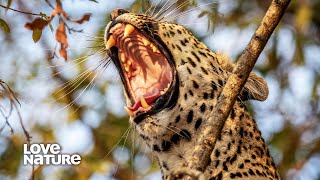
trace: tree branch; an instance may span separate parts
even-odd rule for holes
[[[42,16],[42,14],[40,13],[36,14],[38,13],[34,13],[26,12],[22,11],[8,7],[5,6],[0,4],[0,7],[11,10],[17,12],[24,14],[32,15],[37,16]]]
[[[238,61],[232,74],[227,81],[225,86],[219,98],[216,106],[213,110],[210,117],[207,122],[206,127],[198,140],[197,145],[193,153],[193,156],[189,159],[188,164],[189,168],[204,172],[209,162],[210,156],[215,146],[217,138],[221,132],[232,108],[237,98],[239,93],[244,86],[260,54],[264,48],[268,40],[272,34],[274,30],[278,24],[291,0],[273,0],[261,23],[254,34],[246,48],[243,52]]]

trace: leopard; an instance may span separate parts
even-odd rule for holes
[[[201,135],[202,130],[207,126],[208,119],[215,115],[211,113],[216,106],[218,99],[227,80],[235,66],[226,54],[214,52],[194,36],[192,32],[183,26],[176,23],[165,21],[160,21],[149,15],[144,14],[132,13],[123,9],[116,9],[111,14],[111,20],[105,28],[105,46],[108,54],[119,73],[123,88],[126,106],[124,108],[128,112],[130,125],[134,126],[141,138],[151,150],[159,165],[163,179],[169,179],[173,170],[188,166],[188,160],[197,146],[197,140]],[[266,81],[252,71],[244,87],[241,91],[218,137],[207,166],[203,173],[205,179],[280,179],[274,161],[253,117],[243,102],[250,100],[263,101],[267,99],[269,92]]]

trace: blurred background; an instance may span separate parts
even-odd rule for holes
[[[227,53],[235,61],[247,44],[263,16],[271,1],[247,0],[226,0],[216,1],[194,0],[188,1],[148,0],[61,0],[63,8],[71,18],[80,18],[85,13],[92,13],[90,20],[81,24],[69,22],[66,32],[68,44],[68,58],[66,62],[59,54],[60,45],[56,40],[56,32],[59,26],[59,18],[55,17],[42,31],[42,36],[38,42],[34,44],[33,32],[23,27],[27,23],[40,16],[21,13],[0,7],[0,18],[8,24],[10,33],[0,28],[0,79],[8,84],[16,94],[21,105],[10,114],[10,100],[4,93],[0,93],[0,110],[4,113],[0,117],[0,179],[29,179],[33,168],[22,164],[23,143],[27,140],[17,114],[20,112],[24,126],[31,136],[31,143],[60,143],[63,153],[78,153],[83,157],[79,166],[44,166],[36,167],[35,175],[36,179],[88,179],[92,180],[109,179],[160,179],[161,175],[155,160],[146,146],[128,123],[128,117],[123,109],[124,101],[119,77],[113,64],[107,66],[106,55],[103,49],[103,37],[104,29],[109,20],[111,11],[116,8],[123,8],[132,12],[145,13],[151,5],[159,5],[154,9],[155,13],[160,11],[167,19],[185,26],[214,51]],[[283,179],[310,180],[320,179],[320,64],[320,0],[294,0],[291,4],[255,66],[255,71],[267,80],[270,90],[269,98],[264,102],[249,102],[248,104],[268,145]],[[0,0],[1,5],[25,12],[42,13],[41,18],[49,17],[56,5],[56,0]],[[183,7],[170,14],[174,8],[186,2]],[[174,3],[170,9],[160,8]]]

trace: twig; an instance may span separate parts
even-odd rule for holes
[[[189,168],[198,170],[204,172],[208,164],[210,159],[210,155],[214,149],[218,135],[221,134],[222,129],[239,93],[244,86],[250,73],[252,70],[259,56],[266,44],[271,35],[278,24],[291,0],[273,0],[261,23],[254,34],[246,48],[243,52],[238,61],[232,74],[227,81],[225,86],[219,98],[216,106],[212,112],[210,117],[207,122],[206,128],[203,132],[199,137],[197,144],[193,153],[192,157],[187,161]]]
[[[26,12],[22,11],[8,7],[5,6],[0,4],[0,7],[11,10],[17,12],[24,14],[32,15],[37,16],[42,16],[42,14],[40,13],[36,14],[38,13],[34,13]]]

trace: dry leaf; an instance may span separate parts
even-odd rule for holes
[[[70,20],[69,15],[63,10],[61,1],[60,0],[56,0],[56,7],[52,13],[50,17],[50,21],[55,15],[60,14],[61,14],[68,20]]]
[[[56,31],[56,39],[60,44],[60,48],[59,52],[60,56],[64,58],[66,61],[67,59],[67,50],[66,50],[68,46],[66,31],[66,26],[64,22],[62,21],[61,20],[59,27]]]
[[[24,27],[30,30],[37,29],[41,29],[41,30],[46,26],[48,25],[49,21],[47,21],[41,18],[36,18],[33,22],[25,24],[25,26]]]
[[[88,13],[84,14],[82,18],[74,20],[71,21],[74,22],[81,24],[86,21],[89,21],[92,14],[91,13]]]
[[[67,60],[67,52],[66,48],[65,48],[61,46],[61,49],[60,47],[59,52],[60,56],[64,58],[66,62]]]
[[[68,47],[68,45],[66,31],[65,23],[62,21],[61,20],[59,27],[56,31],[56,40],[64,47]]]

